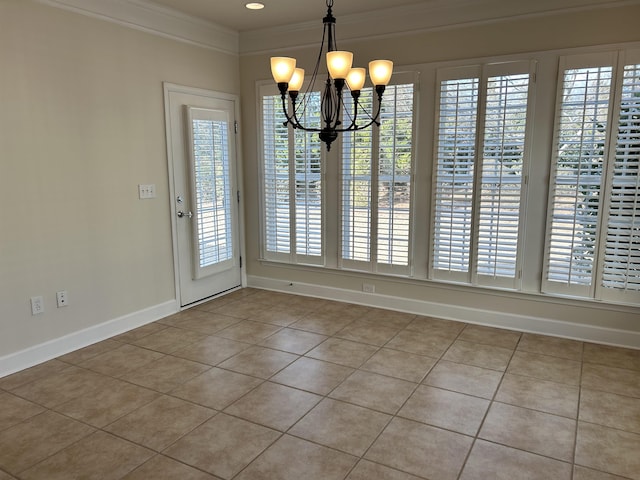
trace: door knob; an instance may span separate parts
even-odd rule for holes
[[[185,217],[192,218],[193,214],[193,213],[189,211],[189,212],[178,211],[177,214],[178,217],[181,218]]]

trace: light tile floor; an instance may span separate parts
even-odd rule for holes
[[[640,479],[640,351],[618,348],[459,323],[379,309],[250,289],[245,289],[10,376],[0,379],[0,479],[56,479],[307,480],[472,480],[593,480]]]

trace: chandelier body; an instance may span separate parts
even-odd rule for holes
[[[332,13],[333,0],[327,0],[327,13],[323,20],[323,36],[317,61],[309,84],[305,93],[312,91],[319,71],[323,52],[326,52],[326,58],[328,74],[321,95],[320,111],[321,119],[320,127],[305,126],[300,123],[298,110],[305,111],[309,96],[305,94],[302,101],[298,103],[299,95],[304,79],[304,70],[296,67],[296,59],[288,57],[271,57],[272,74],[278,86],[281,95],[283,111],[286,118],[284,125],[290,125],[295,129],[319,133],[320,141],[325,142],[328,152],[339,133],[360,130],[371,127],[373,124],[380,125],[379,118],[383,94],[392,74],[393,64],[390,60],[374,60],[369,63],[369,74],[377,95],[377,108],[374,116],[359,104],[360,95],[366,79],[365,68],[352,68],[353,56],[351,52],[337,50],[335,32],[336,20]],[[343,93],[346,85],[349,89],[353,102],[353,112],[347,112],[344,104]],[[358,116],[362,111],[367,116],[363,125],[357,124]],[[342,120],[345,113],[350,119],[345,127]],[[290,114],[287,106],[287,91],[291,102]]]

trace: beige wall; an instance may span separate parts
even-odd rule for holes
[[[26,0],[0,0],[0,357],[116,318],[156,306],[175,298],[164,123],[163,81],[239,95],[239,61],[237,56],[192,46]],[[138,200],[137,184],[156,184],[157,199]],[[43,295],[46,313],[31,317],[29,297]],[[68,290],[69,307],[57,309],[55,305],[55,291]]]
[[[640,5],[560,14],[553,16],[534,16],[514,20],[353,42],[340,42],[340,48],[353,50],[356,59],[393,58],[398,69],[420,70],[420,110],[418,115],[416,197],[420,197],[416,226],[419,238],[427,239],[428,212],[432,151],[434,62],[444,62],[485,57],[518,59],[535,57],[539,59],[538,77],[544,77],[555,89],[558,55],[547,51],[640,41],[636,19],[640,18]],[[637,335],[629,342],[638,342],[640,329],[640,308],[613,306],[533,295],[520,294],[433,283],[425,280],[402,280],[329,270],[276,265],[260,261],[259,186],[259,146],[257,142],[256,82],[269,80],[268,59],[272,52],[241,56],[241,70],[244,128],[245,183],[248,194],[246,212],[249,283],[270,279],[273,285],[285,289],[289,282],[307,284],[351,290],[361,301],[362,282],[375,283],[377,293],[412,300],[420,300],[452,306],[526,316],[584,325],[634,331]],[[536,124],[536,141],[531,180],[540,193],[535,195],[536,204],[529,208],[535,218],[527,219],[527,234],[536,239],[533,245],[542,245],[543,237],[555,90],[538,91],[536,106],[544,122]],[[326,164],[327,206],[327,236],[334,245],[339,234],[336,217],[337,207],[337,158],[330,155]],[[539,283],[542,252],[529,250],[525,261],[529,266],[527,284]],[[281,50],[277,55],[291,55],[311,70],[318,52],[315,48]],[[413,258],[418,270],[426,268],[427,258],[424,252],[420,258]],[[333,261],[338,252],[328,251],[328,262]],[[427,244],[415,251],[427,252]],[[340,26],[338,22],[337,36],[340,41]],[[313,290],[305,286],[306,293]]]
[[[256,142],[256,81],[268,79],[268,54],[240,57],[185,44],[26,0],[0,0],[0,358],[175,299],[172,259],[162,81],[241,95],[243,110],[243,139],[248,275],[327,286],[359,291],[364,275],[264,265],[259,260],[258,146]],[[398,66],[467,58],[640,40],[636,19],[640,17],[640,6],[630,6],[551,17],[534,17],[515,21],[341,44],[355,50],[358,57],[391,56]],[[378,292],[387,295],[470,306],[640,331],[636,308],[593,308],[574,302],[539,302],[537,298],[438,285],[423,281],[394,281],[375,279]],[[141,201],[137,198],[138,183],[156,183],[157,199]],[[31,317],[29,298],[36,295],[44,296],[46,313]],[[289,51],[310,66],[317,53],[315,48]],[[55,291],[68,290],[70,306],[60,309],[55,308]],[[328,198],[330,208],[335,207],[336,198]],[[428,118],[422,125],[428,136]]]

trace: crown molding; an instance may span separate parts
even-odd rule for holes
[[[148,33],[233,55],[249,55],[277,51],[284,52],[317,45],[322,29],[321,19],[284,26],[241,32],[185,14],[176,10],[154,4],[146,0],[35,0],[40,3],[111,22]],[[338,11],[338,34],[340,40],[362,40],[374,37],[380,38],[420,32],[453,28],[463,25],[477,25],[518,18],[548,15],[638,4],[638,0],[538,0],[534,2],[502,0],[432,0],[417,4],[395,7],[358,14],[340,16]]]
[[[137,30],[205,48],[235,55],[239,55],[239,33],[223,26],[187,15],[172,9],[159,6],[143,0],[35,0],[40,3],[95,18],[108,21]]]
[[[358,14],[340,16],[337,11],[337,31],[339,40],[361,40],[374,37],[378,38],[427,31],[446,29],[464,25],[484,24],[524,17],[535,17],[603,8],[638,4],[638,0],[537,0],[533,2],[519,2],[500,0],[434,0],[432,1]],[[322,19],[315,21],[278,27],[241,32],[240,37],[240,51],[242,55],[266,53],[276,50],[284,52],[317,45],[322,32]],[[291,45],[294,38],[296,45]]]

